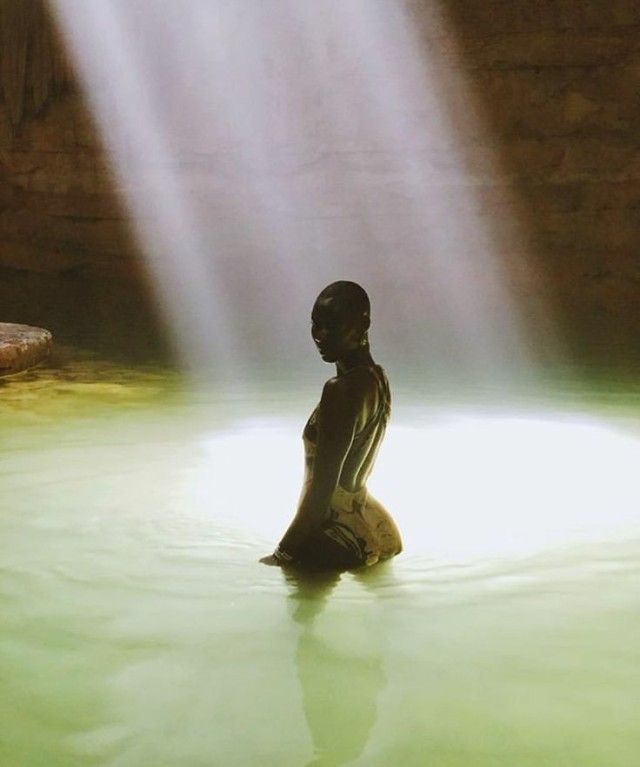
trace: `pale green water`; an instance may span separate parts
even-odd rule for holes
[[[315,394],[270,391],[252,400],[217,401],[212,395],[188,400],[171,374],[87,362],[69,363],[63,372],[40,371],[4,383],[0,390],[2,441],[0,460],[0,766],[5,767],[108,765],[115,767],[177,767],[253,765],[433,765],[437,767],[636,767],[640,748],[637,714],[640,701],[640,584],[637,469],[640,452],[635,394],[596,392],[590,407],[570,389],[559,400],[500,409],[438,402],[437,408],[397,394],[395,417],[371,487],[394,513],[405,536],[406,552],[390,565],[329,581],[298,581],[256,561],[271,548],[294,506],[301,472],[299,431]]]

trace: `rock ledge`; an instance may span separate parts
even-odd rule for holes
[[[48,356],[52,344],[52,335],[48,330],[31,326],[9,323],[0,323],[0,376],[17,373],[35,365]]]

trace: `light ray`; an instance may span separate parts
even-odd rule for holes
[[[455,65],[445,70],[417,40],[407,3],[326,0],[322,5],[281,0],[248,0],[244,3],[162,0],[150,14],[147,2],[110,0],[95,4],[71,0],[54,2],[128,203],[178,347],[191,367],[234,370],[246,379],[261,366],[278,364],[284,348],[293,356],[310,357],[305,322],[314,294],[332,279],[359,279],[372,294],[380,354],[417,376],[427,366],[448,371],[467,381],[502,381],[532,375],[527,338],[500,259],[508,248],[499,238],[509,227],[496,227],[480,210],[475,181],[463,159],[462,133],[452,122],[448,90],[470,106],[464,130],[484,133]],[[436,6],[425,5],[436,34],[449,35]]]
[[[163,307],[169,313],[169,326],[178,353],[187,368],[232,370],[229,350],[233,345],[233,330],[226,318],[222,291],[215,280],[215,257],[200,239],[179,174],[175,170],[175,158],[168,148],[162,123],[154,110],[143,65],[136,57],[137,47],[131,18],[123,12],[124,6],[117,2],[86,3],[81,0],[56,0],[59,21],[73,54],[115,171],[119,188],[125,196]]]

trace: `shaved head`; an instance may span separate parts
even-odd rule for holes
[[[318,301],[332,299],[346,315],[353,317],[364,317],[369,318],[370,314],[370,303],[369,298],[365,290],[357,283],[350,281],[337,281],[325,287],[318,296]]]

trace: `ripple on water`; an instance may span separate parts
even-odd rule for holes
[[[492,530],[504,530],[505,517],[480,503],[486,490],[479,464],[490,465],[496,455],[517,454],[517,436],[550,435],[540,423],[474,417],[461,423],[444,412],[404,441],[401,423],[379,460],[380,496],[390,500],[406,536],[407,552],[388,564],[337,577],[301,578],[260,564],[288,520],[298,491],[290,467],[300,459],[299,435],[286,421],[252,427],[244,407],[242,429],[218,428],[234,420],[207,401],[194,408],[154,401],[152,382],[142,395],[133,377],[118,384],[132,387],[129,399],[118,389],[75,385],[31,387],[36,420],[10,434],[4,447],[0,493],[0,594],[3,630],[0,639],[0,706],[5,714],[0,756],[8,764],[35,764],[41,754],[55,754],[50,764],[160,764],[171,752],[174,764],[189,765],[189,754],[218,754],[234,743],[239,763],[256,763],[254,746],[275,754],[283,726],[300,741],[300,755],[310,751],[313,733],[340,732],[327,710],[347,701],[363,730],[361,765],[377,764],[375,755],[388,754],[387,763],[419,764],[426,753],[435,765],[452,758],[451,743],[457,744],[458,764],[558,764],[568,757],[586,767],[634,767],[638,751],[635,718],[640,662],[637,648],[640,539],[604,524],[618,513],[591,503],[592,539],[572,537],[582,509],[548,508],[563,493],[551,487],[520,506],[514,536],[537,535],[535,549],[497,545]],[[593,467],[606,456],[598,447],[615,446],[613,494],[619,499],[636,484],[635,435],[626,430],[627,442],[593,425],[579,433],[588,444]],[[417,438],[424,449],[418,455],[419,477],[425,476],[424,450],[428,450],[431,487],[443,486],[442,500],[421,491],[421,508],[401,503],[407,468],[398,462]],[[259,483],[239,482],[233,468],[265,457]],[[509,492],[488,499],[514,514]],[[563,424],[552,429],[556,443],[571,436]],[[611,498],[607,478],[598,477],[601,498]],[[476,485],[460,488],[460,475],[476,478]],[[485,527],[460,524],[466,515]],[[458,547],[461,538],[481,546]],[[247,731],[254,745],[243,751]],[[91,412],[107,407],[109,418]]]

